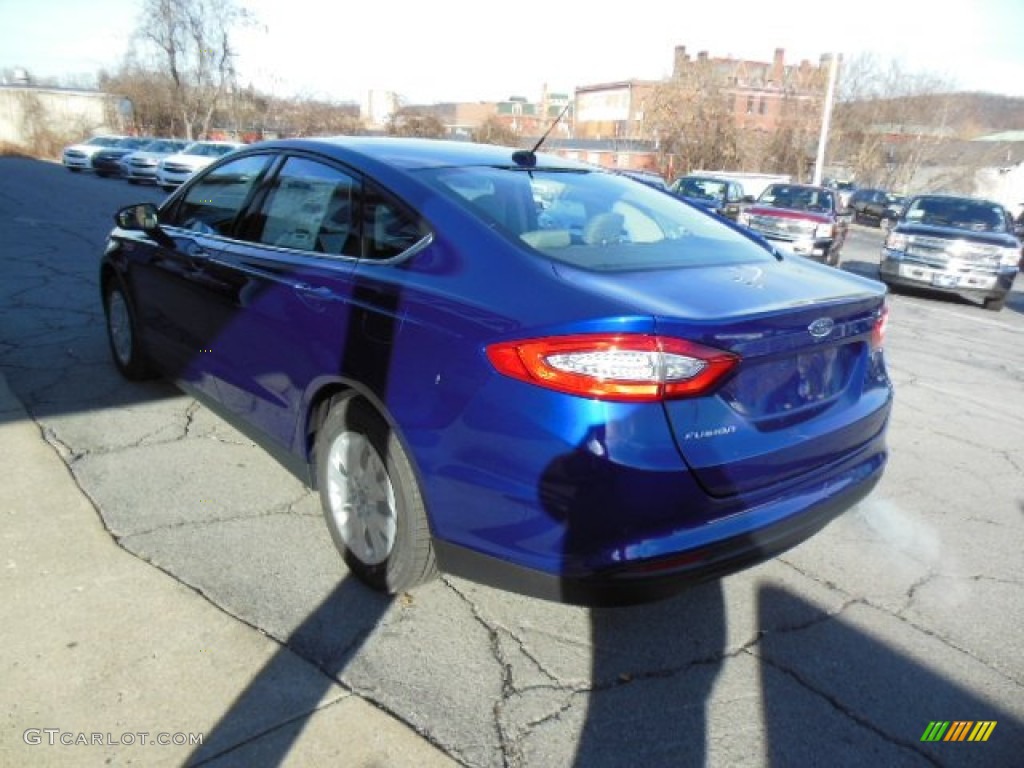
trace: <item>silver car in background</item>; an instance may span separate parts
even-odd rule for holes
[[[159,163],[156,174],[156,183],[165,190],[169,191],[177,187],[198,170],[209,165],[222,156],[245,145],[239,142],[221,141],[198,141],[190,144],[180,152],[166,157]]]
[[[190,143],[186,140],[172,139],[155,139],[140,149],[127,155],[121,159],[122,176],[131,183],[156,183],[157,168],[161,160],[184,149]]]

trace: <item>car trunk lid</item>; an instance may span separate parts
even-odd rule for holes
[[[889,391],[882,366],[873,357],[872,338],[883,306],[884,292],[877,283],[797,260],[782,262],[615,275],[611,291],[632,296],[654,315],[658,336],[681,338],[739,355],[742,360],[731,376],[712,394],[697,398],[665,401],[664,408],[681,455],[709,495],[720,497],[756,490],[800,476],[847,457],[876,436],[885,423]],[[591,275],[585,281],[608,279]]]

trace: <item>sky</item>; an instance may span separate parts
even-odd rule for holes
[[[838,52],[848,59],[866,53],[885,63],[897,61],[902,70],[938,76],[960,88],[1024,97],[1024,0],[972,0],[955,4],[914,0],[859,0],[849,3],[832,0],[634,0],[628,3],[581,2],[577,0],[514,0],[496,3],[453,0],[237,0],[254,13],[257,23],[235,36],[242,82],[279,96],[307,96],[336,101],[362,102],[370,89],[396,92],[408,103],[503,100],[514,95],[538,100],[545,84],[552,93],[572,93],[575,87],[631,79],[659,79],[671,73],[674,47],[685,46],[688,52],[770,61],[776,48],[784,48],[786,63],[818,62],[823,53]],[[138,21],[142,0],[0,0],[0,70],[21,66],[37,77],[91,76],[101,68],[116,69]]]

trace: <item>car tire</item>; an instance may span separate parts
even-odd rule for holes
[[[991,297],[984,299],[983,306],[986,310],[995,311],[1000,311],[1005,307],[1006,295],[996,297]]]
[[[73,173],[77,173],[81,172],[82,169],[68,166],[67,168],[68,170],[69,171]]]
[[[109,282],[104,292],[104,307],[108,340],[115,365],[123,377],[132,381],[139,381],[153,378],[155,373],[142,345],[136,313],[131,301],[120,283],[115,279]]]
[[[376,590],[390,594],[400,593],[437,576],[433,546],[423,498],[411,463],[398,438],[383,419],[363,400],[354,395],[334,400],[317,434],[315,445],[316,476],[326,524],[336,547],[353,574]]]

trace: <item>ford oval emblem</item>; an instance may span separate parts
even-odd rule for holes
[[[834,328],[835,324],[831,318],[823,317],[814,321],[808,326],[808,330],[811,336],[816,339],[823,339],[831,334]]]

